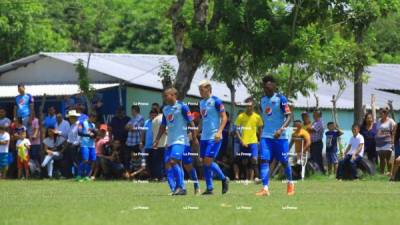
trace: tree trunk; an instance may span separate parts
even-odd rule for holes
[[[363,106],[363,88],[362,77],[364,70],[364,66],[362,62],[360,62],[355,66],[354,81],[354,123],[361,124],[362,120]],[[361,48],[361,45],[363,41],[363,36],[362,31],[358,31],[357,33],[356,31],[356,37],[355,37],[357,45]]]

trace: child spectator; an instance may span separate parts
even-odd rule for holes
[[[303,146],[303,157],[308,155],[305,154],[309,151],[309,149],[311,144],[311,140],[310,135],[305,129],[303,126],[302,122],[299,120],[295,120],[294,122],[294,126],[296,129],[293,133],[289,148],[290,150],[293,144],[295,145],[296,160],[297,164],[301,164],[301,149]]]
[[[359,133],[360,127],[359,129],[359,125],[355,124],[352,127],[353,136],[351,137],[348,145],[344,154],[344,159],[342,159],[339,163],[337,171],[337,179],[340,179],[339,180],[344,178],[344,168],[346,164],[350,165],[352,178],[358,179],[357,178],[357,163],[362,159],[364,151],[364,140],[363,136]]]
[[[344,134],[343,133],[340,129],[337,128],[335,123],[334,122],[330,122],[327,124],[328,130],[325,134],[326,136],[326,156],[328,167],[328,175],[331,175],[332,173],[336,174],[338,162],[338,156],[337,158],[338,150],[338,137],[339,137]]]
[[[9,133],[6,131],[6,127],[4,125],[0,125],[0,179],[2,179],[6,177],[8,166],[8,153],[9,149],[10,137]]]
[[[31,143],[30,143],[29,139],[26,138],[26,130],[24,130],[18,133],[18,139],[16,144],[17,154],[17,158],[18,178],[22,178],[23,170],[25,170],[25,176],[28,180],[29,176],[29,151]]]

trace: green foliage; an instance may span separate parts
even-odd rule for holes
[[[76,65],[76,71],[78,74],[79,86],[80,90],[85,96],[89,101],[94,97],[95,93],[96,90],[90,85],[90,83],[88,75],[88,71],[84,64],[84,62],[82,59],[78,59]]]

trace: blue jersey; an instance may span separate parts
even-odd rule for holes
[[[23,94],[25,95],[20,95],[16,96],[17,115],[17,117],[25,118],[29,116],[30,116],[31,112],[30,111],[30,104],[34,102],[34,101],[33,97],[29,94]]]
[[[189,141],[187,132],[187,128],[188,124],[192,121],[192,117],[189,108],[186,104],[179,101],[175,101],[177,102],[173,105],[168,105],[164,107],[163,112],[162,125],[166,126],[168,130],[167,141],[167,145],[170,146],[176,144],[189,145]]]
[[[87,120],[80,122],[81,128],[82,126],[81,132],[83,135],[87,135],[89,132],[90,131],[94,132],[95,130],[95,124]],[[92,138],[88,136],[82,136],[81,139],[81,147],[89,147],[94,148],[95,146],[94,138]]]
[[[338,146],[337,142],[338,138],[340,135],[339,131],[335,130],[333,131],[328,131],[325,133],[326,137],[326,152],[337,152],[338,150]]]
[[[270,98],[266,96],[262,97],[260,105],[262,114],[262,117],[264,124],[261,138],[274,138],[274,133],[283,126],[285,119],[285,114],[290,114],[290,109],[286,97],[280,94],[274,93],[274,95]],[[288,139],[288,135],[285,129],[281,134],[280,139]]]
[[[152,121],[153,120],[149,119],[144,122],[145,136],[145,143],[144,147],[147,149],[151,149],[153,144],[153,138],[152,125]]]
[[[202,120],[202,127],[201,140],[214,140],[215,137],[214,137],[218,130],[220,126],[220,123],[221,119],[220,114],[221,112],[225,112],[224,106],[222,102],[218,97],[212,96],[210,98],[201,100],[200,103],[200,112]]]

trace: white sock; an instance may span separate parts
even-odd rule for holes
[[[265,185],[263,188],[264,190],[268,190],[268,185]]]

